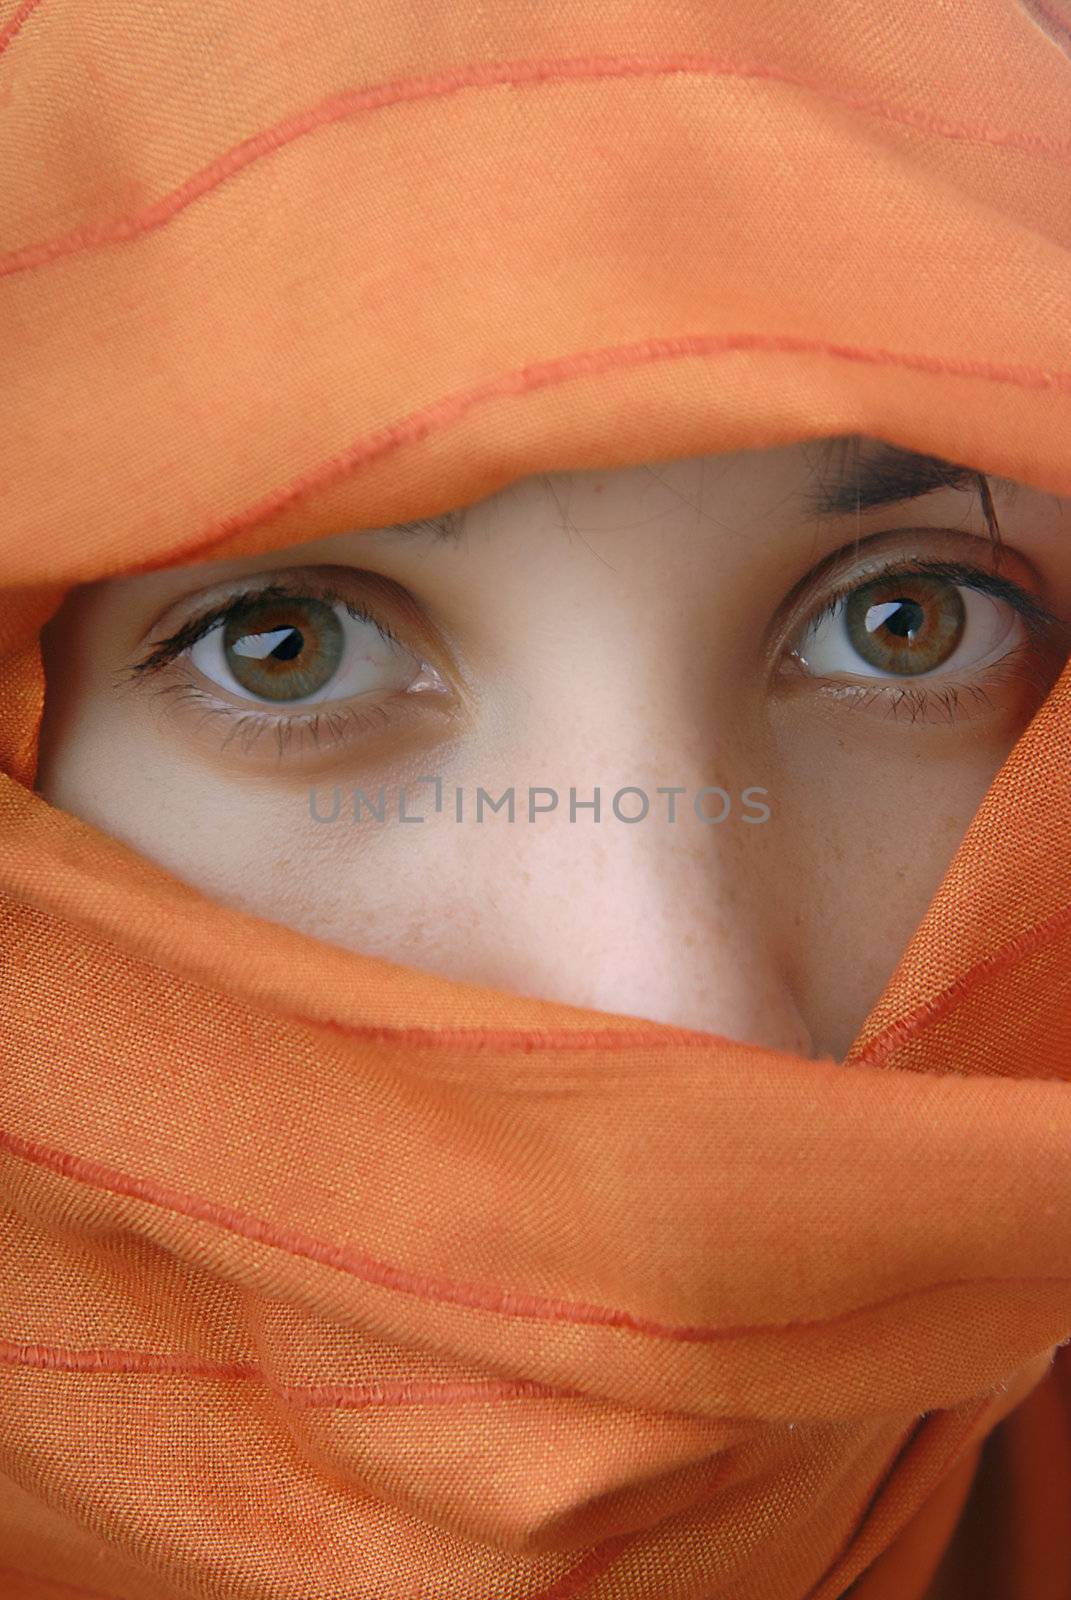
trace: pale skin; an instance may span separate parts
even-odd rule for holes
[[[890,975],[989,784],[1066,659],[1071,587],[1064,502],[1027,486],[992,488],[1005,551],[996,563],[977,494],[950,486],[895,505],[818,518],[802,509],[820,454],[796,446],[522,481],[467,509],[454,539],[375,528],[249,557],[108,580],[74,592],[45,634],[47,687],[38,788],[46,799],[112,834],[216,900],[358,951],[510,991],[687,1026],[806,1055],[843,1056]],[[129,674],[163,639],[242,592],[247,609],[156,670]],[[924,561],[1001,577],[1049,615],[1025,614],[1000,593],[909,570]],[[642,823],[618,821],[609,801],[624,785],[644,789],[652,804]],[[723,823],[700,823],[691,796],[718,785],[733,801]],[[350,821],[353,788],[372,796],[385,786],[389,821]],[[514,785],[518,815],[470,813],[478,786],[496,797]],[[525,796],[535,785],[557,790],[559,807],[528,822]],[[336,785],[344,798],[339,821],[325,824],[310,814],[310,788],[327,816]],[[746,823],[742,793],[760,789],[768,820]],[[603,813],[569,812],[569,790],[588,801],[599,787]],[[424,823],[399,822],[397,793],[402,784]],[[285,594],[258,610],[248,596],[272,582]],[[444,811],[415,779],[442,778]],[[672,825],[663,788],[683,788]],[[455,821],[456,788],[465,790],[466,821]]]

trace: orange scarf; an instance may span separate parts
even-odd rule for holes
[[[1003,767],[885,992],[843,1066],[445,980],[331,947],[222,907],[32,793],[42,681],[37,632],[75,582],[436,515],[538,471],[601,468],[861,432],[1071,496],[1071,66],[1064,0],[826,0],[812,18],[793,0],[484,5],[474,1],[0,0],[0,1592],[26,1600],[838,1600],[1065,1600],[1071,1589],[1071,1247],[1071,669],[1065,673]]]

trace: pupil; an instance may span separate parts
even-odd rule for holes
[[[270,653],[273,658],[278,660],[287,661],[294,659],[304,647],[304,638],[300,629],[293,627],[287,635]]]
[[[916,601],[902,596],[895,601],[897,608],[886,620],[884,625],[896,636],[909,639],[922,627],[924,620],[923,607]]]

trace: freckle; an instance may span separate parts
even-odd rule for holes
[[[603,483],[599,483],[594,486],[593,493],[602,493],[605,487]]]

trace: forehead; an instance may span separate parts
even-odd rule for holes
[[[737,501],[763,500],[763,488],[776,497],[790,496],[808,520],[843,517],[919,499],[942,490],[958,489],[1010,499],[1023,485],[941,457],[910,450],[864,435],[850,434],[805,441],[793,445],[621,467],[604,471],[580,470],[540,475],[538,480],[550,500],[565,517],[565,506],[580,490],[586,506],[592,505],[591,496],[610,492],[613,499],[624,488],[643,497],[646,479],[697,503],[705,495],[724,501],[727,492]],[[465,522],[466,507],[384,529],[392,536],[456,540]],[[511,485],[490,498],[503,505],[515,498],[518,485]]]

